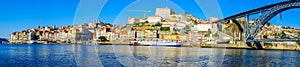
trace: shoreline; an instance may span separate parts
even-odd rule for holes
[[[225,49],[247,49],[247,50],[275,50],[275,51],[299,51],[299,49],[278,49],[278,48],[263,48],[263,49],[255,49],[255,48],[250,48],[250,47],[211,47],[211,46],[202,46],[201,48],[225,48]],[[199,48],[200,48],[200,47]]]
[[[300,49],[300,47],[294,48],[296,49],[282,48],[269,48],[257,49],[249,47],[244,47],[238,46],[240,47],[226,46],[207,46],[209,45],[201,46],[197,46],[185,45],[181,47],[199,48],[218,48],[233,49],[240,49],[255,50],[269,50],[284,51],[299,51]],[[31,44],[34,45],[126,45],[133,46],[132,44],[126,43],[117,43],[108,42],[104,43],[92,44],[54,44],[56,43],[50,44]],[[27,44],[13,44],[8,43],[8,44],[5,45],[29,45]],[[148,46],[146,45],[136,45],[139,46]],[[170,47],[168,46],[162,46],[165,47]]]

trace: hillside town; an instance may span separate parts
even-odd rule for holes
[[[24,30],[19,32],[13,32],[10,36],[10,43],[32,43],[33,41],[44,44],[53,43],[74,43],[78,44],[83,43],[109,42],[117,41],[120,42],[128,42],[134,40],[140,41],[143,40],[164,40],[180,42],[195,41],[212,39],[213,38],[208,36],[211,34],[216,33],[217,27],[211,22],[218,20],[218,18],[214,18],[212,17],[207,20],[201,20],[188,13],[181,14],[177,14],[169,8],[156,8],[155,14],[154,16],[150,16],[146,18],[134,18],[128,17],[128,23],[126,24],[117,26],[112,24],[106,23],[99,21],[95,21],[88,23],[78,25],[68,26],[52,26],[54,27],[46,26],[41,26],[37,28],[33,29]],[[205,37],[200,35],[207,35]]]
[[[184,46],[189,46],[207,44],[216,44],[216,42],[222,42],[231,43],[235,44],[235,43],[243,41],[243,36],[242,32],[238,31],[237,27],[234,22],[242,24],[244,26],[246,19],[244,18],[239,18],[235,21],[231,21],[230,23],[222,25],[222,30],[224,33],[218,31],[217,24],[212,23],[220,18],[210,17],[206,20],[202,20],[197,18],[190,14],[186,13],[180,14],[176,14],[172,9],[165,7],[167,8],[156,8],[155,15],[142,18],[128,17],[128,21],[127,24],[121,25],[116,25],[99,21],[94,21],[87,23],[70,26],[40,26],[37,28],[25,30],[17,32],[13,32],[10,36],[9,43],[18,44],[29,44],[33,43],[44,44],[132,44],[131,41],[150,41],[148,42],[156,41],[160,41],[160,42],[164,41],[180,43],[184,44]],[[263,29],[262,34],[257,37],[261,39],[272,38],[289,38],[298,37],[299,33],[293,34],[300,31],[300,30],[295,28],[285,27],[272,25],[268,24]],[[254,22],[252,19],[249,23],[250,24]],[[278,33],[278,31],[281,32],[283,33]]]

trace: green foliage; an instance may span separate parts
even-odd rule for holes
[[[192,20],[194,25],[197,25],[198,24],[197,20]]]
[[[95,28],[98,28],[99,26],[99,24],[96,24]]]
[[[209,34],[205,34],[204,37],[209,37]]]
[[[106,37],[105,36],[101,36],[97,38],[100,39],[102,41],[107,41]]]
[[[284,31],[282,31],[280,35],[280,38],[287,38],[287,37]]]
[[[219,37],[219,35],[220,34],[216,33],[212,36],[217,37]]]
[[[276,37],[276,38],[281,36],[280,35],[280,34],[276,32],[276,33],[272,35]]]
[[[140,27],[140,23],[135,23],[135,26]]]
[[[299,45],[297,46],[300,46],[300,42],[295,42]]]
[[[170,27],[161,27],[161,29],[160,27],[161,31],[170,31]]]
[[[143,22],[140,24],[141,26],[145,25],[145,22]]]
[[[147,21],[143,22],[146,23],[150,23]]]
[[[155,28],[152,24],[151,27],[147,30],[155,30]]]
[[[207,34],[211,34],[212,33],[210,28],[209,30],[208,28],[208,30]]]
[[[140,23],[135,23],[136,28],[137,27],[140,27],[146,24],[145,22],[138,22]],[[146,20],[146,22],[147,22],[147,21]]]
[[[156,26],[161,26],[163,25],[159,22],[154,25]]]
[[[187,31],[191,30],[189,26],[187,25],[182,29],[187,30],[189,30]]]
[[[187,19],[187,21],[192,21],[191,17],[190,19]]]
[[[150,28],[147,30],[154,30],[156,29]]]
[[[266,25],[269,26],[272,24],[269,22],[267,22]]]
[[[267,47],[272,47],[274,45],[271,43],[265,43],[263,44]]]
[[[136,28],[134,27],[132,28],[130,29],[132,30],[136,30]]]

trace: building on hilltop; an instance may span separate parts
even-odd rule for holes
[[[156,8],[155,16],[167,17],[171,15],[171,11],[172,12],[170,8],[166,7],[167,8]]]

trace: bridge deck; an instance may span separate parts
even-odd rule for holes
[[[289,1],[285,1],[273,4],[268,5],[254,9],[239,13],[225,18],[217,21],[214,23],[216,23],[229,20],[237,18],[246,16],[247,15],[251,15],[259,13],[267,10],[267,9],[277,5],[283,4],[291,2],[293,2],[297,1],[297,2],[300,0],[291,0]]]

